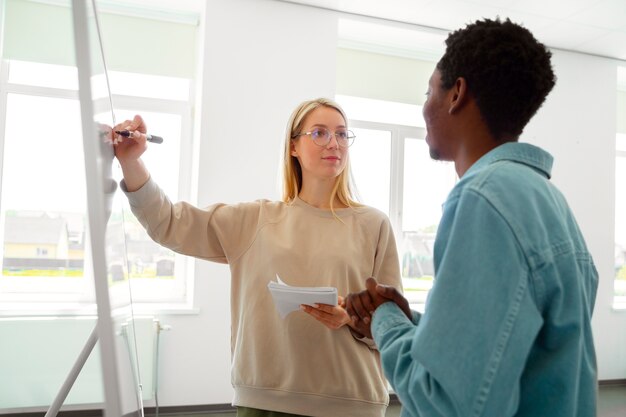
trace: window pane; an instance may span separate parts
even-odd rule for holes
[[[363,203],[389,214],[390,178],[391,150],[391,131],[356,128],[352,130],[356,135],[355,141],[350,148],[350,162],[352,171],[357,188]]]
[[[3,234],[3,272],[0,277],[5,291],[7,282],[18,282],[17,288],[28,282],[40,280],[35,288],[37,292],[84,291],[83,273],[86,201],[86,196],[80,116],[78,102],[74,100],[15,94],[8,94],[2,180],[1,210]]]
[[[153,98],[157,98],[186,101],[189,99],[190,80],[188,79],[127,72],[109,71],[109,77],[112,94]],[[153,87],[158,86],[158,88]]]
[[[126,248],[128,260],[128,268],[130,276],[133,280],[133,295],[136,301],[159,301],[174,300],[183,296],[185,291],[184,278],[181,265],[185,262],[173,252],[155,243],[149,236],[130,210],[127,199],[123,197],[117,204],[124,207],[124,225],[126,236]],[[149,143],[147,151],[142,157],[153,178],[172,200],[178,200],[179,163],[180,157],[182,119],[180,115],[132,110],[116,111],[117,123],[127,119],[131,119],[136,114],[140,114],[146,123],[149,132],[164,138],[163,143],[158,144]],[[155,286],[154,279],[158,279],[159,285]]]
[[[149,133],[163,137],[164,141],[160,144],[148,143],[148,150],[141,156],[154,179],[170,198],[174,199],[178,199],[179,163],[180,157],[182,120],[181,115],[156,112],[149,112],[138,109],[131,110],[116,110],[116,119],[117,123],[131,119],[137,114],[141,115],[147,126]],[[191,140],[189,137],[184,140]]]
[[[86,219],[86,197],[83,148],[79,106],[76,100],[13,94],[9,94],[7,100],[7,113],[3,167],[0,227],[3,231],[3,243],[2,274],[0,278],[0,293],[13,294],[11,300],[31,300],[34,295],[38,301],[89,301],[93,293],[91,279],[84,279]],[[133,294],[137,301],[178,301],[185,294],[184,277],[182,273],[175,274],[176,266],[174,253],[154,243],[130,212],[126,198],[120,193],[116,193],[113,203],[114,213],[110,221],[110,229],[124,228],[126,241],[120,241],[113,247],[108,248],[107,256],[125,262],[126,255],[131,278],[150,278],[150,283],[133,283]],[[119,113],[119,120],[138,114],[143,115],[151,131],[165,138],[164,144],[151,144],[144,158],[153,176],[172,198],[178,198],[178,189],[181,119],[179,115],[143,112],[139,110]],[[124,268],[122,263],[117,270],[112,266],[109,277],[114,281],[124,281]],[[154,286],[154,278],[159,278],[163,285]],[[31,114],[37,114],[37,123],[32,123]],[[119,208],[123,208],[124,218],[119,217]]]
[[[456,181],[456,175],[453,164],[447,162],[435,161],[430,158],[428,147],[424,139],[407,138],[405,142],[404,159],[403,220],[402,231],[435,231],[442,213],[442,205]]]
[[[616,307],[622,308],[626,308],[626,214],[626,181],[626,157],[616,157],[616,183],[615,194],[616,198],[615,217],[615,266],[616,278],[614,282],[615,298],[614,303]]]
[[[424,303],[428,292],[432,286],[434,273],[433,258],[433,249],[436,232],[442,212],[441,208],[448,194],[456,182],[456,174],[452,163],[435,161],[430,158],[427,144],[422,139],[406,138],[404,145],[404,171],[402,233],[402,241],[399,251],[401,256],[403,281],[407,297],[411,303]]]
[[[8,83],[10,83],[73,90],[78,90],[78,77],[76,67],[69,66],[18,61],[9,61]]]
[[[2,273],[0,277],[0,298],[9,301],[30,302],[91,302],[93,297],[93,282],[90,271],[89,241],[85,238],[87,230],[86,183],[79,100],[46,96],[50,91],[38,87],[60,88],[62,97],[77,88],[76,67],[9,61],[9,87],[20,84],[29,86],[36,92],[31,95],[9,93],[7,98],[0,206],[0,224]],[[107,230],[107,257],[111,266],[109,277],[114,283],[112,290],[120,292],[131,277],[134,301],[176,302],[185,301],[186,287],[185,262],[182,257],[154,243],[131,213],[126,199],[122,193],[116,193]],[[130,99],[137,108],[130,110],[116,110],[116,119],[120,121],[141,113],[152,133],[166,138],[163,144],[149,144],[149,151],[143,156],[154,178],[172,199],[179,199],[180,158],[183,117],[179,106],[173,106],[172,113],[143,111],[142,100],[148,105],[154,104],[138,97]],[[112,87],[124,95],[121,101],[132,95],[188,100],[190,80],[168,77],[145,77],[135,74],[112,72]],[[100,76],[92,78],[92,87],[102,99],[95,101],[96,119],[106,124],[111,124],[110,104],[104,78]],[[121,178],[120,167],[113,161],[114,178]],[[154,87],[156,81],[162,88],[158,93],[146,92]],[[74,303],[71,308],[83,308]],[[41,308],[32,304],[27,308]]]

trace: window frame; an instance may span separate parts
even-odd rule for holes
[[[426,129],[422,127],[380,122],[369,121],[356,119],[349,119],[348,123],[351,128],[360,129],[379,130],[391,133],[390,171],[390,176],[389,211],[388,215],[393,229],[397,248],[403,248],[404,233],[402,228],[404,215],[403,211],[404,203],[404,176],[405,144],[407,139],[418,140],[425,140],[426,136]],[[410,304],[413,309],[423,312],[425,309],[425,301],[418,301]],[[403,286],[408,288],[410,278],[403,278]],[[404,254],[398,253],[399,257]]]
[[[391,161],[390,166],[391,170],[390,177],[389,211],[388,215],[396,237],[396,243],[399,243],[398,236],[398,232],[402,232],[403,207],[404,165],[404,146],[406,138],[425,140],[426,134],[425,128],[387,123],[350,119],[348,123],[351,128],[355,128],[387,131],[391,133]]]
[[[192,195],[193,173],[194,162],[193,155],[194,143],[192,109],[195,98],[194,79],[189,79],[188,100],[181,100],[112,94],[111,98],[117,111],[142,109],[140,111],[166,113],[180,117],[181,123],[180,137],[191,140],[180,140],[177,200],[189,200]],[[96,312],[93,279],[86,272],[81,291],[55,291],[51,293],[34,290],[30,291],[21,291],[17,288],[10,292],[0,291],[0,316],[57,315],[92,314]],[[133,304],[141,312],[160,311],[165,308],[172,310],[190,310],[193,302],[193,285],[194,261],[175,252],[175,268],[174,275],[177,281],[178,295],[172,299],[172,283],[162,283],[161,288],[154,288],[154,282],[150,286],[150,294],[133,291]],[[2,177],[4,173],[4,159],[7,107],[8,95],[12,94],[59,99],[79,100],[78,90],[13,83],[9,82],[10,60],[3,59],[0,63],[0,195],[2,191]],[[85,271],[91,266],[89,244],[86,238],[85,243]],[[0,211],[0,235],[4,236],[4,212]],[[34,287],[37,280],[46,279],[36,276],[30,285]],[[107,97],[98,100],[104,100],[109,101]],[[131,287],[137,288],[134,282]]]

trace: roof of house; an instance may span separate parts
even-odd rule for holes
[[[8,216],[5,218],[4,239],[4,243],[23,244],[55,244],[59,243],[63,233],[67,233],[67,224],[64,218],[58,217],[51,217],[47,215],[36,217],[30,217]]]

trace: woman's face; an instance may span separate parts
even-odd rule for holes
[[[302,169],[303,182],[309,179],[329,180],[338,177],[345,168],[348,156],[348,148],[340,145],[334,133],[339,132],[346,132],[346,123],[341,114],[332,107],[320,106],[308,114],[305,119],[299,137],[291,141],[291,155],[297,158]],[[314,135],[325,131],[330,132],[330,140],[325,145],[319,145],[323,140],[317,139],[318,143],[313,140]],[[316,132],[306,134],[308,132]]]

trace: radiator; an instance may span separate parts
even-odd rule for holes
[[[96,317],[28,317],[24,318],[0,318],[0,414],[19,412],[45,411],[52,402],[88,339],[96,323]],[[142,390],[142,399],[152,400],[155,384],[156,355],[158,331],[164,328],[152,317],[139,317],[134,320],[135,335],[132,337],[132,328],[123,323],[116,325],[116,341],[118,346],[117,359],[120,368],[130,361],[137,361]],[[89,408],[96,404],[99,409],[104,399],[99,345],[97,344],[82,369],[65,402],[63,409]],[[131,373],[125,373],[120,369],[121,389],[132,389],[136,382]],[[134,345],[136,340],[137,353],[130,354],[128,347]]]

